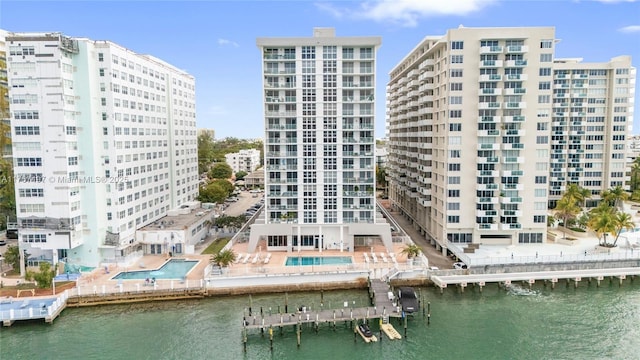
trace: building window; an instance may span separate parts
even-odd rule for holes
[[[551,68],[540,68],[539,71],[539,75],[542,76],[551,76],[552,73]]]
[[[540,48],[552,48],[553,42],[553,40],[547,39],[543,39],[545,40],[541,40],[540,44]]]
[[[457,63],[463,63],[463,55],[451,55],[451,62],[452,64]]]
[[[451,50],[463,50],[463,41],[452,41],[451,44]]]
[[[447,222],[450,223],[459,223],[460,221],[460,216],[454,215],[456,216],[450,216],[452,215],[448,216],[447,217]]]

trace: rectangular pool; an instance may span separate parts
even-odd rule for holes
[[[286,261],[285,266],[298,266],[321,265],[339,265],[352,264],[352,257],[348,256],[337,256],[315,257],[304,256],[300,257],[287,257]]]
[[[184,278],[199,261],[195,260],[191,260],[171,259],[158,269],[154,270],[145,270],[121,272],[111,279],[118,280],[149,279],[153,278],[158,279],[175,279],[180,280]]]

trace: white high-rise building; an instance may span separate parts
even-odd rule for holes
[[[554,60],[555,32],[553,27],[527,28],[461,28],[449,30],[444,36],[425,37],[391,72],[388,86],[389,196],[394,207],[409,217],[425,236],[445,253],[452,244],[520,244],[545,242],[549,200],[558,197],[570,182],[589,188],[595,193],[624,182],[625,140],[631,123],[634,74],[629,57],[619,57],[606,64],[584,64],[570,60]]]
[[[287,251],[336,249],[352,251],[357,246],[368,246],[376,242],[382,243],[391,251],[390,227],[384,220],[376,216],[375,189],[375,161],[374,116],[376,52],[381,43],[380,37],[336,37],[333,28],[315,28],[312,37],[288,38],[258,38],[257,45],[261,50],[265,125],[265,208],[251,229],[249,251],[254,252],[259,245],[263,249]]]
[[[230,153],[225,155],[225,159],[227,164],[232,168],[234,174],[238,172],[243,171],[247,173],[250,173],[259,168],[260,164],[260,151],[256,149],[243,149],[236,153]]]
[[[633,122],[636,70],[632,65],[630,56],[618,56],[605,63],[583,63],[581,59],[554,59],[554,78],[543,84],[547,89],[550,85],[553,89],[553,106],[551,114],[551,149],[549,206],[553,208],[566,190],[567,184],[573,183],[591,191],[591,198],[586,200],[586,206],[595,206],[600,199],[600,195],[603,191],[619,186],[626,188],[630,179],[627,173],[628,158],[630,153],[629,142]]]
[[[9,33],[7,37],[10,93],[17,213],[21,249],[26,250],[30,258],[88,266],[93,266],[127,256],[141,249],[134,236],[136,230],[164,216],[171,209],[195,200],[198,192],[198,176],[195,106],[195,80],[191,75],[151,56],[140,55],[111,42],[68,37],[58,33]]]

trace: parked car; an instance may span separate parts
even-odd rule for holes
[[[419,310],[418,298],[415,290],[411,287],[400,287],[398,290],[398,296],[399,302],[402,308],[402,311],[406,313],[406,314],[410,314],[415,312]]]
[[[468,269],[468,267],[465,263],[461,262],[457,262],[453,264],[453,268],[459,270]]]

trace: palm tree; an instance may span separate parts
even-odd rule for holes
[[[569,183],[567,189],[563,195],[563,197],[567,197],[573,200],[577,203],[579,203],[581,207],[584,207],[584,203],[587,199],[591,197],[591,193],[590,190],[581,187],[574,183]]]
[[[627,213],[623,212],[619,212],[615,219],[615,224],[616,230],[615,239],[613,243],[613,247],[615,247],[617,243],[619,237],[623,230],[627,230],[627,231],[635,229],[635,224],[632,219],[632,216]]]
[[[236,255],[232,250],[228,249],[227,250],[223,250],[221,251],[216,254],[212,255],[211,260],[211,262],[221,267],[226,267],[228,266],[236,260]]]
[[[631,167],[631,172],[630,189],[633,193],[634,192],[639,189],[640,189],[640,157],[637,157],[634,161]]]
[[[563,238],[566,238],[566,229],[568,229],[568,224],[569,220],[574,218],[580,213],[581,209],[577,204],[574,199],[568,196],[563,196],[557,203],[554,210],[556,211],[554,216],[558,219],[561,219],[563,222],[563,226],[565,229],[564,233]]]
[[[624,201],[628,199],[629,195],[628,196],[627,192],[619,185],[614,188],[607,190],[603,191],[601,195],[602,199],[608,202],[616,208],[621,209]]]
[[[607,246],[607,235],[615,236],[617,231],[616,228],[616,217],[617,209],[610,206],[608,202],[605,201],[600,203],[598,207],[592,209],[589,213],[590,218],[587,226],[592,229],[597,234],[599,241],[599,245],[603,246]]]
[[[406,254],[408,258],[411,258],[419,256],[422,251],[421,249],[418,245],[414,244],[408,244],[402,251],[402,253]]]

